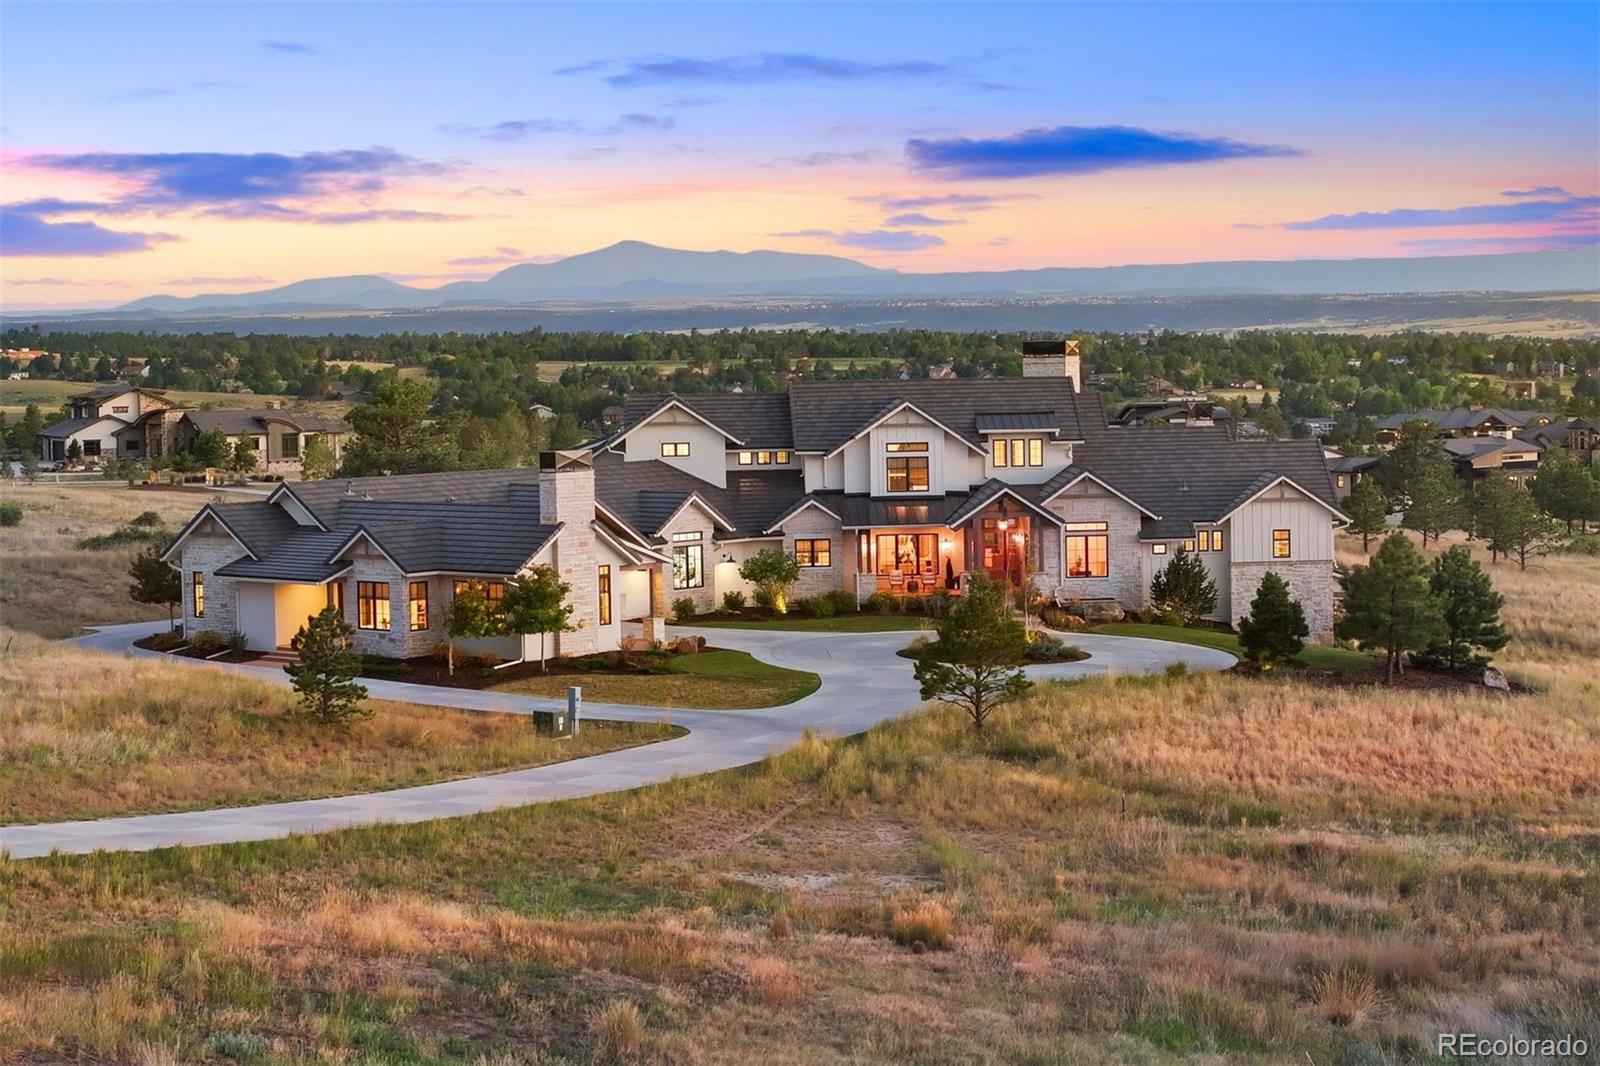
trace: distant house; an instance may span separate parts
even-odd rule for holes
[[[527,408],[528,414],[541,419],[554,419],[558,416],[553,408],[543,403],[534,403]]]
[[[1537,382],[1530,380],[1525,381],[1509,381],[1505,383],[1504,390],[1507,395],[1514,399],[1535,399],[1537,395]]]
[[[7,380],[29,380],[29,373],[26,371],[16,371],[7,375]]]
[[[69,417],[46,427],[40,432],[40,459],[46,462],[65,462],[76,443],[78,455],[91,464],[118,455],[118,435],[152,413],[171,409],[173,405],[164,392],[125,385],[105,385],[68,398],[66,406]]]
[[[1565,376],[1566,367],[1564,362],[1557,360],[1544,360],[1537,363],[1537,372],[1540,376],[1559,379]]]
[[[1331,418],[1317,417],[1303,419],[1303,423],[1311,435],[1319,438],[1329,435],[1337,426],[1337,420]]]
[[[1378,457],[1368,456],[1347,456],[1334,451],[1327,451],[1325,456],[1329,473],[1333,481],[1333,488],[1337,501],[1341,502],[1346,499],[1361,480],[1370,475],[1380,461]]]
[[[1600,418],[1576,417],[1518,431],[1515,435],[1518,439],[1539,447],[1545,452],[1555,448],[1563,449],[1576,461],[1585,465],[1594,465],[1596,455],[1600,450]]]
[[[928,375],[930,379],[937,380],[945,380],[955,377],[954,365],[946,361],[945,363],[936,364],[929,369]]]
[[[1441,437],[1499,437],[1509,439],[1517,430],[1534,428],[1556,422],[1558,415],[1548,412],[1520,411],[1501,408],[1459,407],[1453,409],[1410,412],[1388,415],[1376,423],[1378,443],[1392,443],[1408,421],[1425,420],[1433,424]]]
[[[624,415],[624,408],[619,405],[610,405],[603,408],[601,412],[601,423],[607,427],[613,427],[620,424]]]
[[[1520,484],[1536,474],[1543,449],[1537,444],[1522,440],[1491,437],[1456,437],[1444,441],[1444,448],[1458,474],[1469,481],[1478,479],[1496,470],[1504,473]]]
[[[1111,419],[1111,424],[1121,426],[1156,425],[1189,426],[1204,426],[1227,425],[1232,422],[1232,414],[1227,407],[1212,404],[1206,397],[1192,395],[1131,401],[1121,405]]]
[[[1233,389],[1259,391],[1264,390],[1264,385],[1255,379],[1248,378],[1242,379],[1229,380],[1227,388]]]

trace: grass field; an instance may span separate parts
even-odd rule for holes
[[[262,681],[160,660],[133,660],[73,651],[35,637],[0,629],[0,688],[7,696],[0,708],[0,825],[250,804],[385,789],[552,762],[673,736],[670,726],[593,723],[572,741],[537,736],[527,717],[464,712],[374,701],[375,715],[342,731],[307,725],[288,716],[293,693]]]
[[[444,1063],[1149,1063],[1427,1063],[1436,1033],[1600,1036],[1600,681],[1600,558],[1551,557],[1526,573],[1494,568],[1516,636],[1501,662],[1537,696],[1388,691],[1225,675],[1056,683],[997,713],[980,738],[957,712],[932,710],[847,741],[814,738],[757,767],[603,797],[430,823],[205,849],[0,863],[0,1056],[29,1061]]]
[[[0,499],[18,501],[25,512],[21,525],[0,532],[0,625],[49,637],[70,636],[83,625],[119,623],[167,617],[164,607],[133,603],[126,594],[132,547],[90,552],[74,546],[80,537],[108,533],[145,511],[155,511],[174,534],[210,498],[210,494],[129,488],[117,482],[60,486],[13,481],[0,482]]]
[[[714,650],[667,659],[665,673],[632,675],[584,674],[526,678],[493,687],[497,690],[549,697],[563,696],[569,684],[581,685],[585,699],[599,702],[655,706],[719,709],[762,708],[790,703],[814,692],[820,685],[820,677],[809,672],[792,670],[764,663],[741,651]]]
[[[1154,624],[1121,622],[1097,625],[1091,631],[1095,633],[1172,641],[1209,647],[1224,651],[1242,659],[1243,655],[1238,636],[1234,633],[1202,628],[1186,628]],[[1371,669],[1374,660],[1371,653],[1328,645],[1308,644],[1295,661],[1304,668],[1339,673],[1356,672]]]

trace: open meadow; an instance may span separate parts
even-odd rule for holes
[[[26,1061],[434,1063],[970,1063],[1179,1062],[1386,1063],[1426,1061],[1436,1032],[1600,1036],[1600,662],[1600,558],[1551,556],[1521,574],[1507,563],[1492,569],[1517,636],[1500,662],[1536,696],[1404,691],[1228,675],[1100,680],[1044,687],[975,736],[958,713],[935,709],[846,741],[818,737],[758,766],[621,794],[431,823],[206,849],[0,862],[0,1054]]]

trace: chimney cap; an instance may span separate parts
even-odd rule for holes
[[[583,449],[543,451],[539,457],[539,470],[544,471],[559,471],[575,467],[592,468],[594,463],[593,453]]]

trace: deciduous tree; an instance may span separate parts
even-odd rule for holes
[[[539,659],[542,670],[547,670],[545,639],[547,634],[574,631],[570,618],[574,608],[566,602],[570,587],[552,566],[539,566],[507,583],[502,605],[501,626],[505,632],[516,635],[539,635]]]
[[[249,434],[240,434],[233,443],[231,455],[228,465],[230,470],[243,475],[252,472],[257,468],[258,462],[257,453],[254,446],[255,438]]]
[[[741,577],[755,586],[771,604],[774,611],[780,614],[787,613],[787,592],[799,578],[798,564],[792,556],[780,549],[765,549],[748,558],[741,566],[739,572]]]
[[[192,443],[189,450],[191,458],[200,467],[222,467],[232,455],[232,443],[221,429],[211,429],[200,433]]]
[[[454,593],[451,603],[445,614],[443,626],[447,635],[447,673],[453,677],[455,641],[462,639],[473,639],[492,636],[499,630],[501,622],[489,604],[485,586],[476,582],[463,585]]]
[[[305,480],[321,480],[332,476],[336,468],[336,461],[332,447],[322,434],[312,434],[307,437],[303,455],[301,476]]]
[[[1385,677],[1390,684],[1401,671],[1403,653],[1431,645],[1444,632],[1441,608],[1429,585],[1427,561],[1403,533],[1396,532],[1384,540],[1368,565],[1354,567],[1340,579],[1345,593],[1345,616],[1336,626],[1337,635],[1386,652]]]
[[[937,638],[925,646],[915,662],[915,674],[922,698],[958,706],[967,713],[979,733],[996,707],[1023,697],[1033,687],[1019,667],[1028,647],[1026,631],[1008,608],[1008,586],[985,575],[975,575],[945,618],[936,623]]]

